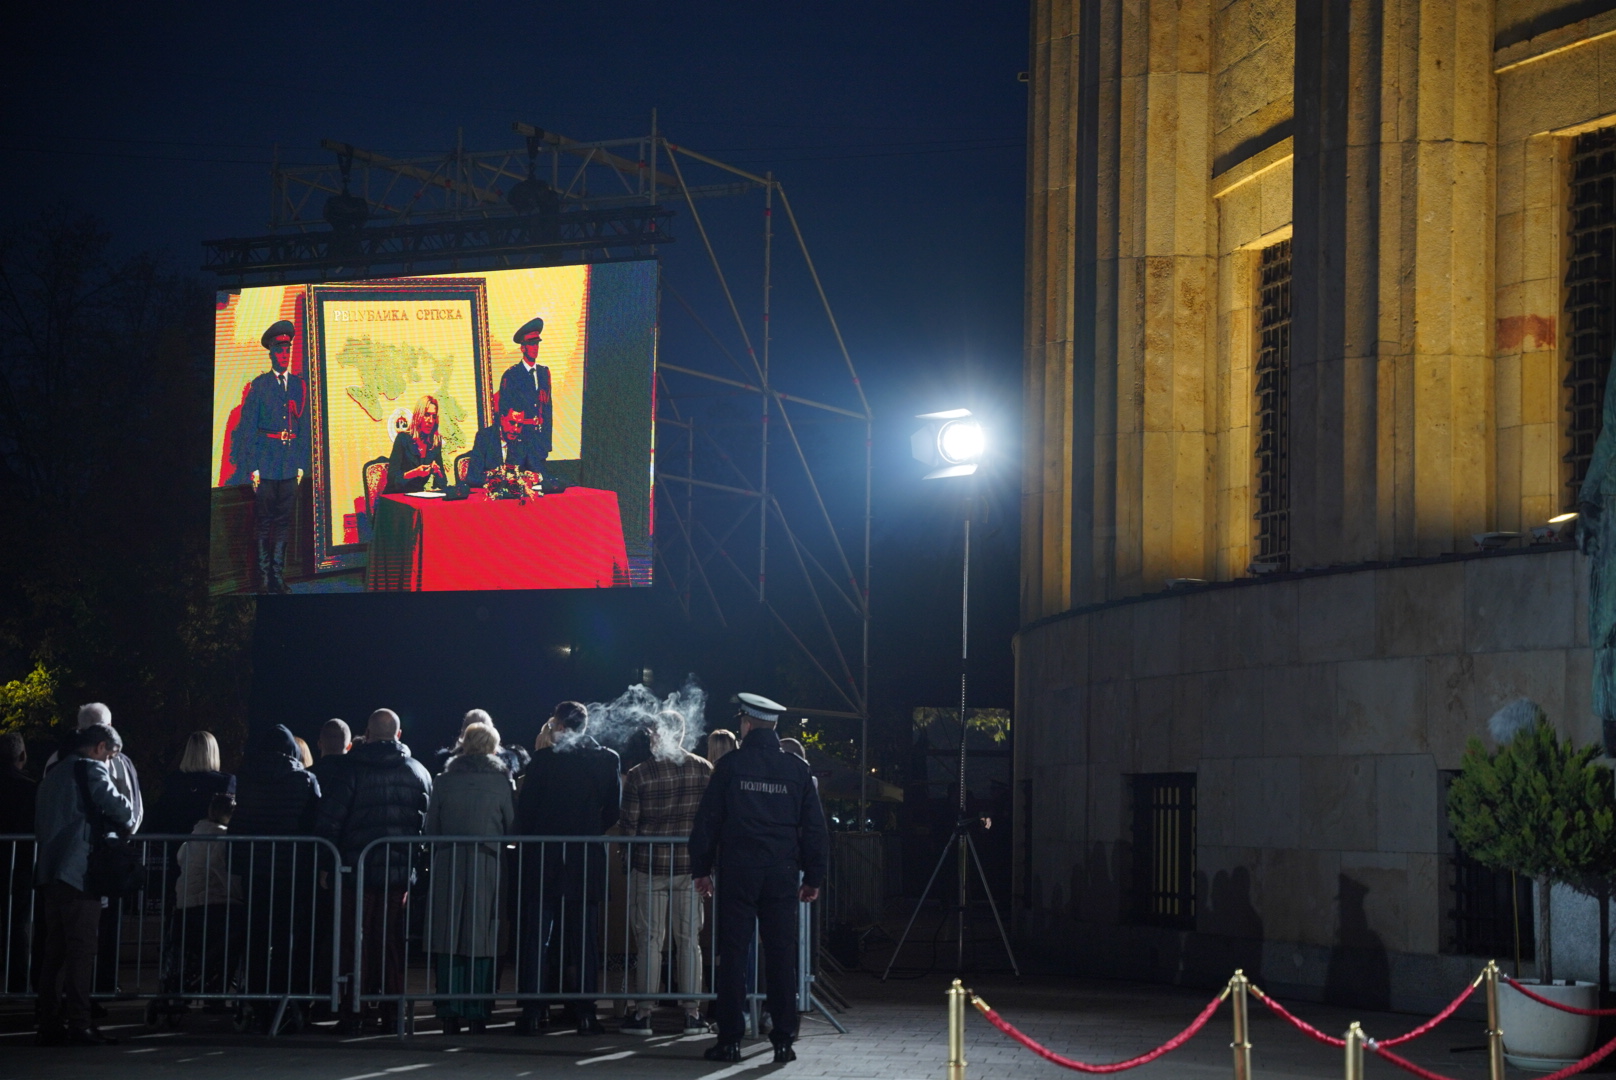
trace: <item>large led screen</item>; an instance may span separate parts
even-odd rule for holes
[[[653,409],[657,303],[657,264],[643,261],[308,285],[262,286],[218,293],[216,308],[210,579],[214,594],[624,587],[651,584]]]

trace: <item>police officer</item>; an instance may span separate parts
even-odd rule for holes
[[[521,346],[522,359],[504,372],[499,384],[499,411],[504,413],[513,408],[521,412],[521,440],[527,448],[527,456],[534,468],[542,469],[552,448],[553,405],[551,395],[551,378],[549,369],[537,361],[544,323],[543,317],[535,317],[518,329],[513,336],[514,342]]]
[[[798,903],[816,900],[826,873],[828,836],[819,798],[807,762],[783,751],[775,727],[784,707],[758,694],[738,694],[740,747],[719,760],[701,800],[689,842],[691,871],[697,891],[704,897],[714,896],[713,866],[719,866],[716,910],[718,930],[715,984],[719,1030],[717,1044],[704,1052],[708,1061],[741,1061],[740,1042],[744,1029],[745,967],[755,925],[759,927],[767,972],[767,1004],[773,1023],[774,1062],[795,1061],[792,1044],[797,1032]]]
[[[245,441],[246,461],[254,491],[259,592],[290,593],[284,577],[285,556],[298,487],[310,460],[305,420],[306,391],[303,378],[289,371],[295,330],[294,323],[282,319],[269,326],[260,341],[269,353],[271,369],[252,380],[242,410],[237,439]]]

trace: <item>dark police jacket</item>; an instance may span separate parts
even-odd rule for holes
[[[553,411],[550,370],[545,365],[536,365],[533,370],[537,373],[537,388],[534,377],[523,362],[519,361],[502,374],[499,389],[499,409],[519,408],[527,419],[539,418],[543,422],[536,428],[531,426],[525,427],[523,441],[528,444],[540,463],[546,460],[552,448],[552,431]]]
[[[525,440],[509,444],[506,458],[502,460],[500,445],[500,432],[497,424],[478,430],[469,458],[466,482],[472,488],[485,487],[487,472],[503,464],[512,464],[531,471],[542,471],[544,459],[532,451]]]
[[[692,877],[709,877],[715,864],[723,869],[768,868],[796,864],[804,874],[803,884],[818,889],[826,877],[828,837],[824,817],[809,766],[793,754],[783,752],[776,731],[754,727],[738,749],[720,757],[699,806],[689,842]]]
[[[298,469],[309,470],[310,462],[306,418],[306,400],[305,385],[301,376],[287,372],[287,390],[282,390],[274,372],[265,372],[252,381],[242,408],[241,419],[236,431],[237,458],[245,475],[258,470],[264,480],[294,479]],[[291,439],[269,437],[287,432],[293,434]]]

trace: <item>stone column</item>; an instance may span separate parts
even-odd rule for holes
[[[1099,202],[1103,207],[1105,186],[1115,183],[1115,220],[1098,216],[1097,285],[1111,285],[1111,296],[1098,303],[1097,320],[1115,319],[1114,455],[1114,550],[1110,596],[1159,590],[1168,577],[1208,577],[1212,549],[1213,425],[1208,401],[1211,334],[1215,321],[1215,223],[1211,210],[1210,67],[1210,6],[1208,0],[1145,0],[1116,5],[1115,29],[1120,44],[1113,113],[1102,94],[1100,124],[1115,123],[1115,170],[1100,169]],[[1114,253],[1108,261],[1106,239],[1114,238]]]
[[[1469,547],[1469,534],[1488,529],[1493,504],[1491,364],[1490,357],[1493,178],[1492,5],[1485,0],[1321,0],[1297,7],[1295,211],[1292,380],[1292,566],[1301,567],[1441,553]]]
[[[1074,424],[1073,316],[1074,278],[1079,260],[1075,247],[1078,44],[1076,0],[1033,0],[1030,77],[1023,434],[1022,620],[1026,622],[1064,610],[1072,603],[1076,498],[1079,474],[1087,475],[1087,454],[1079,452]],[[1087,350],[1088,380],[1092,381],[1092,350]],[[1079,400],[1092,401],[1087,387]]]
[[[1380,317],[1380,463],[1391,490],[1381,494],[1381,547],[1391,556],[1428,555],[1470,548],[1470,534],[1490,529],[1494,512],[1492,338],[1496,121],[1493,67],[1493,4],[1487,0],[1388,0],[1385,15],[1381,128],[1387,149],[1382,167]]]

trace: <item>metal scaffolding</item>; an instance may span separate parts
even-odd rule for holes
[[[520,122],[512,126],[524,145],[496,151],[467,151],[460,142],[448,153],[402,159],[327,140],[331,164],[273,167],[269,235],[208,242],[205,268],[230,285],[323,281],[654,258],[674,239],[669,222],[682,209],[699,242],[712,300],[690,300],[664,264],[656,395],[656,509],[669,523],[655,530],[657,566],[689,619],[712,617],[728,628],[744,605],[763,609],[814,672],[821,695],[791,711],[860,722],[860,828],[867,818],[871,542],[872,412],[785,187],[769,173],[757,174],[672,142],[659,132],[653,115],[650,135],[585,143]],[[787,248],[801,258],[794,270],[828,331],[830,363],[845,379],[839,403],[799,394],[804,362],[776,359],[777,211],[785,217]],[[713,199],[755,199],[762,224],[726,228],[700,208]],[[680,349],[681,364],[668,361],[670,312],[685,317],[698,345]],[[820,474],[857,456],[857,438],[863,439],[862,482],[826,484]],[[737,260],[760,276],[756,307],[737,297]]]

